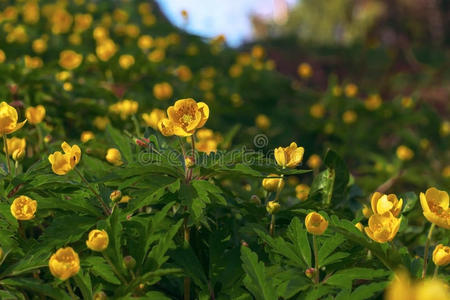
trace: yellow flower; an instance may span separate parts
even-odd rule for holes
[[[146,125],[151,127],[156,130],[158,128],[158,124],[162,119],[166,118],[166,114],[163,110],[159,109],[153,109],[150,114],[146,113],[142,114],[142,117],[146,124]]]
[[[173,106],[171,106],[167,109],[168,119],[161,120],[158,127],[163,135],[170,135],[171,131],[175,135],[184,137],[186,136],[190,136],[194,133],[196,129],[203,127],[209,117],[209,107],[203,102],[197,102],[191,98],[177,100]]]
[[[263,47],[259,45],[256,45],[252,47],[251,54],[254,58],[259,59],[263,58],[265,54],[265,51]],[[224,41],[224,36],[222,36],[222,37]]]
[[[88,142],[90,140],[94,139],[95,137],[94,133],[91,131],[83,131],[80,138],[81,142],[84,143]]]
[[[131,199],[131,197],[127,195],[123,195],[119,202],[120,203],[128,203]]]
[[[312,73],[312,68],[310,64],[306,63],[302,63],[298,66],[297,73],[298,73],[300,77],[305,79],[311,77]]]
[[[40,54],[46,51],[47,49],[47,41],[41,38],[33,41],[32,46],[33,51],[39,54]]]
[[[18,117],[17,110],[3,101],[3,102],[0,103],[0,135],[9,134],[14,132],[22,128],[26,121],[26,120],[22,122],[18,123]]]
[[[450,300],[450,291],[448,283],[436,278],[429,278],[417,283],[414,289],[414,300]]]
[[[290,168],[294,168],[301,163],[304,153],[304,148],[302,147],[297,147],[297,143],[293,142],[287,147],[279,147],[275,149],[274,153],[277,164],[282,167],[285,168],[285,167]]]
[[[153,45],[153,39],[151,36],[147,35],[142,35],[138,40],[138,47],[143,50],[147,50],[151,48]]]
[[[54,153],[49,155],[48,159],[52,166],[53,172],[58,175],[65,175],[70,171],[79,163],[81,156],[81,150],[78,145],[70,146],[67,142],[63,142],[61,146],[64,152],[64,154],[59,151],[54,152]]]
[[[449,264],[450,264],[450,247],[446,246],[442,245],[444,244],[440,244],[436,246],[434,251],[433,252],[433,261],[436,266],[445,266]]]
[[[400,213],[402,209],[403,201],[402,199],[399,200],[395,194],[391,194],[387,195],[379,193],[380,192],[375,192],[371,198],[371,203],[372,211],[376,214],[382,215],[387,212],[391,212],[394,217],[397,217]]]
[[[33,200],[30,198],[26,196],[22,195],[14,199],[13,203],[11,205],[10,210],[12,215],[18,220],[28,220],[33,219],[37,208],[37,201]]]
[[[0,63],[2,63],[6,60],[6,56],[3,50],[0,49]]]
[[[46,114],[45,106],[39,105],[35,107],[28,107],[26,110],[25,115],[29,123],[33,124],[34,125],[41,123],[44,118]]]
[[[79,272],[80,268],[80,263],[78,254],[70,247],[65,247],[67,248],[62,248],[58,249],[56,253],[51,256],[49,262],[49,269],[53,276],[58,278],[63,281],[75,275]]]
[[[96,53],[100,60],[105,62],[109,60],[117,51],[117,46],[114,42],[113,40],[107,38],[107,39],[102,40],[98,40],[99,43],[96,48]]]
[[[364,231],[364,227],[362,223],[358,222],[359,223],[355,224],[355,227],[362,232]]]
[[[39,11],[39,7],[37,3],[33,1],[27,1],[23,7],[23,19],[25,23],[30,24],[34,24],[38,22],[39,20],[40,15]]]
[[[119,65],[124,69],[129,69],[133,64],[134,66],[135,61],[134,57],[132,55],[124,54],[119,57]]]
[[[433,187],[428,189],[425,193],[420,193],[420,201],[423,211],[425,218],[430,222],[438,226],[443,228],[450,229],[450,217],[449,200],[449,196],[446,191],[442,191]]]
[[[113,190],[115,191],[111,192],[110,197],[111,201],[116,202],[114,201],[120,200],[118,199],[122,197],[122,194],[120,190]]]
[[[60,53],[59,60],[59,65],[64,68],[68,70],[72,70],[78,67],[81,63],[83,59],[83,55],[79,54],[72,50],[65,50]]]
[[[58,72],[55,76],[57,80],[62,82],[66,81],[71,78],[71,73],[67,71],[60,71],[62,72]]]
[[[62,8],[60,8],[53,12],[51,16],[51,21],[52,25],[51,29],[54,34],[57,34],[66,33],[70,30],[73,20],[73,19],[72,15]]]
[[[191,80],[192,76],[192,72],[190,68],[189,67],[185,65],[182,65],[178,67],[175,72],[179,79],[184,82]]]
[[[355,111],[351,110],[346,110],[342,116],[342,120],[347,124],[351,124],[354,123],[357,119],[357,113]]]
[[[319,155],[315,154],[312,154],[309,158],[307,162],[307,164],[310,168],[315,169],[319,168],[322,162],[322,161]]]
[[[263,114],[258,114],[255,120],[255,123],[257,127],[263,130],[267,130],[271,125],[271,121],[270,120],[267,116]]]
[[[311,116],[317,119],[320,119],[324,117],[325,113],[325,108],[322,104],[318,103],[316,103],[310,107],[310,111],[309,111]]]
[[[396,271],[395,276],[387,288],[384,297],[385,300],[415,300],[413,290],[413,286],[412,286],[409,274],[405,270]]]
[[[284,181],[281,177],[280,179],[280,175],[273,174],[269,174],[268,177],[263,179],[262,184],[263,188],[268,191],[270,192],[274,192],[278,190],[279,189],[283,189],[284,185]]]
[[[266,206],[266,208],[267,212],[271,214],[275,214],[279,211],[280,207],[280,204],[277,202],[273,201],[269,201]]]
[[[74,31],[77,32],[82,32],[86,30],[91,26],[93,18],[92,19],[92,15],[88,14],[76,14],[75,17]]]
[[[372,111],[377,109],[381,106],[382,102],[382,101],[381,97],[377,94],[372,94],[366,99],[364,104],[365,104],[366,109],[371,110],[373,110]]]
[[[381,215],[375,214],[370,217],[368,223],[368,227],[364,228],[367,235],[373,240],[379,243],[384,243],[392,240],[396,235],[398,231],[400,226],[401,220],[400,218],[395,218],[390,211],[389,211]]]
[[[354,84],[350,83],[352,84],[347,84],[344,89],[344,90],[346,97],[351,98],[355,97],[357,95],[358,91],[358,87]]]
[[[363,207],[362,212],[365,218],[368,218],[373,215],[373,212],[367,205],[363,205]]]
[[[25,64],[26,68],[31,69],[35,69],[40,68],[43,66],[43,62],[41,58],[39,57],[32,57],[28,55],[25,55],[24,60],[25,60]]]
[[[296,196],[300,201],[304,201],[307,200],[308,196],[309,196],[310,188],[308,185],[304,184],[298,184],[295,188]]]
[[[170,84],[166,82],[162,82],[162,83],[155,84],[153,88],[153,94],[157,100],[165,100],[169,99],[172,95],[173,94],[173,90]]]
[[[93,33],[93,38],[98,42],[96,43],[100,43],[103,41],[108,38],[109,34],[107,29],[101,26],[98,26],[94,28]]]
[[[400,145],[396,150],[396,154],[399,159],[405,161],[410,160],[414,157],[414,153],[411,149],[406,146],[402,145]]]
[[[106,159],[108,162],[116,166],[119,166],[123,164],[123,163],[120,151],[118,149],[114,148],[111,148],[107,150]]]
[[[163,61],[165,57],[165,50],[163,49],[156,49],[149,53],[147,57],[150,62],[158,63],[159,62]]]
[[[108,246],[109,242],[109,237],[106,231],[102,230],[95,229],[91,231],[90,231],[88,236],[88,240],[86,242],[87,247],[90,249],[94,251],[101,252],[105,250]]]
[[[13,159],[17,161],[21,159],[22,159],[25,154],[26,142],[25,138],[21,138],[13,137],[9,139],[7,139],[7,143],[9,155],[11,155]],[[4,146],[3,150],[6,154],[5,148]]]
[[[450,121],[446,121],[442,122],[440,130],[440,134],[445,137],[446,136],[450,135]]]
[[[326,230],[328,226],[328,221],[322,216],[316,212],[311,212],[306,216],[305,221],[305,225],[308,232],[315,235],[322,235]]]
[[[450,178],[450,165],[448,165],[444,167],[442,171],[442,176],[445,178]]]
[[[108,123],[109,125],[109,121],[108,117],[104,116],[106,117],[96,116],[93,122],[94,126],[100,130],[105,130],[105,129],[107,125]]]
[[[109,110],[114,113],[119,114],[122,120],[124,120],[129,116],[134,115],[137,111],[139,106],[138,102],[128,99],[124,99],[126,100],[120,101],[110,106]]]
[[[414,103],[412,98],[410,97],[404,97],[401,99],[401,103],[404,108],[408,108],[412,107],[412,106]]]

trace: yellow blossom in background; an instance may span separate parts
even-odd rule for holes
[[[358,93],[358,87],[354,84],[350,83],[350,84],[345,85],[344,92],[346,97],[351,98],[355,97]]]
[[[145,121],[146,125],[156,130],[158,128],[158,124],[162,119],[166,118],[166,114],[163,110],[159,109],[154,109],[150,112],[152,113],[146,113],[142,114],[142,119]]]
[[[309,111],[311,116],[317,119],[320,119],[324,117],[325,113],[325,107],[320,103],[316,103],[310,107],[310,111]]]
[[[243,102],[242,97],[237,93],[233,93],[230,98],[232,103],[234,107],[238,107],[242,106]]]
[[[58,81],[62,81],[62,82],[66,81],[71,78],[71,73],[68,71],[60,71],[62,72],[58,72],[55,76]]]
[[[77,33],[73,33],[75,34],[71,34],[68,38],[70,44],[75,45],[80,45],[82,41],[81,35]]]
[[[163,135],[168,135],[171,131],[175,135],[184,137],[186,136],[190,136],[198,129],[204,126],[209,117],[209,107],[203,102],[197,102],[191,98],[177,100],[174,105],[169,107],[167,110],[168,119],[161,120],[158,127]]]
[[[67,142],[63,142],[61,146],[64,152],[64,154],[59,151],[54,152],[54,153],[49,155],[48,158],[49,162],[51,163],[53,172],[58,175],[65,175],[75,167],[79,162],[81,158],[81,150],[78,145],[70,146]]]
[[[295,188],[296,196],[300,201],[304,201],[307,200],[308,196],[309,196],[310,188],[308,185],[304,184],[298,184]]]
[[[437,278],[428,278],[421,281],[416,284],[414,290],[413,294],[414,296],[413,300],[450,300],[450,291],[448,283],[444,282]]]
[[[35,53],[40,54],[46,51],[47,49],[47,42],[43,39],[42,38],[34,40],[32,44],[32,48]]]
[[[298,67],[297,72],[300,77],[306,79],[311,77],[312,75],[312,68],[310,64],[306,63],[301,63]]]
[[[71,14],[61,7],[60,9],[56,9],[51,16],[51,24],[52,22],[51,30],[53,34],[59,34],[66,33],[70,30],[73,20],[73,18]]]
[[[132,55],[124,54],[119,57],[119,65],[124,69],[129,69],[133,64],[134,66],[135,61],[134,57]]]
[[[241,66],[237,64],[235,64],[230,67],[229,72],[230,77],[235,78],[239,77],[242,73],[242,71],[243,71]]]
[[[252,47],[251,53],[252,57],[256,58],[257,59],[262,59],[265,55],[265,51],[263,47],[259,45],[256,45]]]
[[[14,200],[10,207],[11,214],[18,220],[28,220],[33,219],[37,208],[37,201],[33,200],[30,198],[26,196],[22,195],[14,199]]]
[[[175,71],[175,73],[180,80],[184,82],[190,81],[192,77],[192,72],[190,68],[188,66],[184,65],[180,65]]]
[[[18,43],[23,44],[27,42],[28,42],[28,35],[25,27],[21,25],[15,27],[7,34],[6,39],[6,41],[9,43]]]
[[[138,102],[129,99],[125,99],[114,104],[109,107],[109,111],[110,111],[116,114],[119,114],[122,120],[124,120],[128,117],[135,114],[137,111],[139,106]]]
[[[343,123],[350,124],[354,123],[357,119],[357,113],[355,111],[351,110],[346,110],[342,116]]]
[[[73,90],[73,86],[72,83],[68,82],[65,82],[63,85],[63,89],[66,91],[71,91]]]
[[[21,138],[13,137],[7,139],[8,153],[15,161],[17,161],[23,158],[25,154],[26,142],[26,138]],[[6,154],[5,148],[4,146],[3,150]]]
[[[0,103],[0,135],[3,135],[12,133],[18,130],[23,127],[26,121],[20,122],[18,124],[18,114],[16,109],[5,102],[4,101]]]
[[[395,273],[395,275],[393,279],[387,288],[384,295],[384,300],[414,300],[414,293],[412,288],[412,284],[408,273],[404,270],[400,270]]]
[[[450,165],[448,165],[444,167],[442,171],[442,176],[445,178],[450,178]]]
[[[274,201],[269,201],[266,206],[266,209],[269,214],[275,214],[279,211],[280,207],[280,204],[278,202]]]
[[[381,97],[377,94],[372,94],[367,97],[364,103],[365,106],[367,110],[372,110],[370,111],[376,110],[381,106],[382,102],[382,101]]]
[[[263,114],[259,114],[255,119],[255,122],[256,126],[262,130],[266,130],[271,127],[271,122],[268,116],[267,116]]]
[[[161,82],[163,83],[158,83],[153,86],[153,94],[157,100],[166,100],[173,96],[173,90],[171,85],[167,82]]]
[[[413,106],[414,102],[412,98],[410,97],[404,97],[401,99],[401,103],[404,108],[411,108]]]
[[[101,252],[105,250],[108,246],[109,242],[109,238],[108,234],[105,230],[101,230],[96,229],[89,231],[88,239],[86,242],[87,247],[90,249],[94,251]]]
[[[362,223],[358,222],[359,223],[355,224],[355,227],[362,232],[364,232],[364,227]]]
[[[378,192],[374,192],[371,198],[371,205],[373,213],[376,214],[382,215],[387,212],[391,212],[394,217],[397,217],[401,212],[403,203],[403,199],[398,199],[395,194],[386,195]]]
[[[445,137],[449,135],[450,135],[450,121],[446,121],[442,122],[440,130],[440,134]]]
[[[268,177],[263,179],[262,181],[262,185],[265,190],[271,192],[275,192],[279,189],[283,189],[284,185],[284,181],[283,178],[280,178],[280,175],[273,174],[269,174]]]
[[[181,14],[184,19],[187,20],[189,16],[188,12],[184,9],[182,11],[181,9]]]
[[[274,153],[277,164],[282,167],[285,168],[285,167],[290,168],[294,168],[301,163],[304,153],[304,148],[302,147],[298,147],[296,143],[292,142],[288,147],[279,147],[275,149]]]
[[[93,124],[97,129],[101,130],[105,130],[107,125],[108,125],[110,121],[109,121],[108,117],[104,116],[105,117],[98,116],[94,118]]]
[[[51,273],[54,277],[58,278],[63,281],[75,275],[79,272],[80,268],[80,262],[78,254],[70,247],[62,248],[57,250],[57,252],[52,255],[49,260],[49,268]]]
[[[109,33],[107,29],[101,26],[98,26],[94,28],[93,33],[93,38],[98,42],[96,43],[100,43],[105,40],[109,37]]]
[[[137,43],[139,48],[144,51],[150,49],[153,45],[153,39],[151,36],[147,35],[143,35],[138,39]]]
[[[194,56],[198,54],[199,50],[197,46],[197,45],[191,43],[191,45],[190,43],[186,49],[186,54],[190,56]]]
[[[373,240],[379,243],[383,243],[388,242],[393,240],[397,233],[400,227],[401,219],[394,217],[390,211],[389,211],[381,215],[375,214],[370,217],[368,223],[368,227],[364,228],[367,235]]]
[[[125,196],[122,196],[119,202],[120,203],[128,203],[131,199],[131,197],[127,195],[123,195]]]
[[[2,63],[6,60],[6,56],[3,50],[0,49],[0,63]]]
[[[161,49],[156,49],[154,50],[148,54],[148,57],[147,57],[149,61],[154,63],[158,63],[164,60],[165,58],[165,50]]]
[[[131,38],[137,38],[138,35],[139,37],[140,31],[140,30],[138,26],[134,24],[128,24],[127,26],[126,24],[125,31],[126,35]]]
[[[307,161],[306,165],[312,169],[316,169],[320,167],[322,163],[322,161],[319,155],[315,154],[312,154]]]
[[[441,267],[450,264],[450,248],[449,246],[445,246],[442,244],[438,244],[435,248],[433,252],[432,258],[435,265]]]
[[[74,18],[74,31],[77,32],[82,32],[86,30],[91,26],[93,18],[92,19],[92,15],[88,14],[76,14]]]
[[[396,150],[396,154],[399,159],[403,161],[406,161],[411,160],[414,156],[414,152],[408,147],[404,145],[400,145]]]
[[[217,150],[218,145],[222,140],[222,138],[220,134],[215,134],[211,129],[201,128],[203,129],[199,129],[196,133],[196,136],[198,140],[195,145],[197,151],[202,152],[203,152],[209,155],[212,152],[216,152]]]
[[[25,64],[26,68],[31,69],[37,69],[42,67],[43,66],[43,62],[41,58],[39,57],[32,57],[28,55],[25,55],[24,60],[25,60]]]
[[[113,40],[112,40],[108,38],[105,39],[100,41],[97,46],[96,49],[96,54],[101,61],[105,62],[109,60],[112,56],[114,56],[118,49],[116,44],[115,44]]]
[[[27,1],[23,7],[22,11],[23,17],[24,22],[28,24],[34,24],[38,22],[40,17],[39,7],[37,3],[38,2],[31,1]]]
[[[81,64],[83,57],[81,54],[79,54],[72,50],[65,50],[60,53],[59,60],[59,65],[64,68],[68,70],[72,70],[76,68]]]
[[[118,149],[114,148],[109,148],[107,151],[107,152],[105,157],[108,162],[116,166],[119,166],[123,164],[123,163],[120,151]]]
[[[35,107],[29,107],[26,109],[25,116],[29,123],[35,125],[41,123],[45,117],[46,113],[45,107],[43,105],[39,105]]]
[[[362,209],[362,213],[366,219],[367,218],[368,218],[373,215],[373,211],[368,206],[364,204]]]
[[[420,201],[423,211],[425,218],[430,222],[438,226],[446,229],[450,229],[450,217],[449,200],[449,196],[446,191],[442,191],[433,187],[428,189],[427,189],[425,193],[420,193]]]
[[[95,137],[94,133],[91,131],[83,131],[80,138],[81,142],[84,143],[88,142],[90,140],[94,139]]]
[[[316,212],[311,212],[306,216],[305,221],[305,225],[308,232],[315,235],[322,235],[326,230],[328,226],[328,222],[323,216]]]

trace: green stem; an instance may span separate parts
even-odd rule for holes
[[[39,150],[43,150],[44,146],[43,145],[43,139],[42,132],[41,128],[39,124],[37,124],[35,125],[38,138],[38,140]]]
[[[140,125],[137,119],[135,114],[133,114],[132,117],[131,117],[135,127],[136,133],[136,134],[138,138],[141,137],[140,126]]]
[[[428,261],[428,255],[431,239],[433,230],[435,226],[435,224],[433,223],[430,228],[427,238],[425,246],[424,259],[423,269],[422,274],[422,279],[425,278],[426,273],[427,269]]]
[[[12,172],[11,171],[11,168],[9,154],[8,146],[7,141],[6,134],[3,134],[3,138],[5,151],[5,154],[7,162],[8,173]]]
[[[277,186],[277,189],[274,201],[277,202],[278,202],[279,196],[280,195],[282,188],[281,190],[281,185],[284,179],[282,178],[284,178],[284,174],[282,174]]]
[[[433,278],[437,277],[438,273],[439,266],[437,265],[436,264],[434,271]]]
[[[79,176],[88,188],[88,189],[92,191],[99,201],[106,215],[110,215],[111,213],[110,209],[107,206],[104,202],[100,195],[93,189],[89,183],[81,173],[78,169],[74,168],[75,171]]]
[[[188,225],[188,216],[187,214],[184,218],[183,229],[184,227],[184,237],[185,243],[189,244],[190,240],[190,233]],[[189,300],[190,298],[190,279],[187,275],[184,279],[184,300]],[[185,208],[185,213],[187,210],[187,205]]]
[[[72,299],[78,299],[78,298],[74,293],[70,283],[70,279],[68,279],[64,282],[66,283],[66,287]]]
[[[115,273],[122,283],[127,284],[129,284],[128,283],[124,277],[120,273],[112,262],[110,258],[108,257],[104,251],[101,252],[104,258],[111,267],[114,273]]]
[[[273,237],[274,233],[275,223],[275,214],[272,214],[271,219],[270,225],[269,229],[270,235],[271,236]]]
[[[314,276],[315,280],[314,279],[316,285],[317,284],[319,283],[319,264],[318,251],[317,240],[316,235],[313,235],[313,246],[315,261],[315,272]]]

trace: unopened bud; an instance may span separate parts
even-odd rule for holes
[[[100,292],[96,292],[93,297],[94,300],[105,300],[107,299],[107,295],[102,291],[98,291]]]
[[[250,199],[250,203],[251,202],[257,205],[261,205],[261,199],[256,195],[252,195]]]
[[[185,164],[187,168],[189,168],[193,167],[195,163],[194,160],[190,157],[186,157],[185,160]]]
[[[119,200],[122,196],[122,194],[120,190],[114,190],[110,195],[110,197],[111,201],[115,202]]]
[[[135,268],[136,264],[136,260],[131,256],[125,256],[123,259],[123,263],[125,268],[131,270]]]
[[[310,279],[314,277],[315,271],[315,269],[313,268],[310,268],[306,269],[305,273],[306,277],[310,278]]]
[[[271,214],[275,214],[279,211],[280,207],[280,204],[277,202],[273,201],[269,201],[266,206],[266,210]]]
[[[247,242],[243,240],[242,239],[241,244],[242,246],[247,247],[249,246]]]
[[[15,150],[12,154],[12,156],[13,160],[18,161],[22,159],[25,155],[25,153],[24,149],[19,149]]]

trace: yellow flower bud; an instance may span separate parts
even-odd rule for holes
[[[125,268],[131,270],[135,268],[136,264],[136,260],[131,256],[125,256],[123,259],[123,264]]]
[[[322,235],[326,230],[328,226],[328,221],[322,216],[316,212],[311,212],[306,216],[305,221],[305,225],[308,232],[315,235]]]
[[[113,190],[115,191],[111,192],[110,197],[111,201],[115,202],[115,201],[119,200],[122,196],[122,194],[120,190]]]
[[[45,118],[46,112],[45,107],[41,105],[39,105],[35,107],[28,107],[26,110],[25,115],[29,123],[33,124],[33,125],[41,123],[44,118]]]
[[[444,244],[440,244],[436,246],[433,252],[433,261],[436,266],[445,266],[449,264],[450,262],[450,247],[446,246],[442,245]]]
[[[3,101],[3,102],[0,103],[0,135],[13,133],[21,128],[22,128],[26,121],[26,120],[22,122],[18,123],[18,117],[17,110]]]
[[[194,160],[190,157],[186,157],[185,160],[185,165],[188,169],[189,168],[193,167],[195,163],[194,164]]]
[[[128,203],[131,199],[131,197],[127,195],[123,195],[119,202],[120,203]]]
[[[308,185],[304,184],[300,184],[295,187],[296,195],[296,197],[301,201],[303,201],[307,200],[308,196],[309,196],[310,188]]]
[[[138,40],[138,47],[143,50],[147,50],[151,48],[153,45],[153,39],[151,36],[147,35],[142,35]]]
[[[401,101],[402,106],[405,108],[411,108],[413,106],[414,102],[412,98],[410,97],[403,97]]]
[[[381,106],[382,102],[382,101],[381,97],[377,94],[372,94],[364,102],[366,109],[373,111],[377,109]]]
[[[279,147],[275,149],[274,153],[277,164],[282,167],[285,168],[285,167],[290,168],[295,168],[302,161],[304,152],[304,148],[302,147],[297,147],[297,143],[293,142],[287,147]]]
[[[70,247],[65,247],[67,248],[62,248],[58,249],[56,253],[51,256],[49,262],[49,269],[53,276],[58,278],[63,281],[75,275],[79,272],[80,267],[80,263],[78,254]]]
[[[359,223],[355,224],[355,227],[362,232],[364,232],[364,227],[362,223],[361,222],[357,222]]]
[[[33,219],[37,208],[37,201],[33,200],[30,198],[26,196],[22,195],[22,196],[17,197],[13,202],[10,207],[11,214],[18,220],[28,220]]]
[[[365,218],[368,218],[373,215],[373,212],[367,205],[363,205],[363,207],[362,212]]]
[[[263,179],[262,181],[262,185],[264,189],[270,192],[274,192],[278,190],[282,190],[284,186],[284,182],[283,178],[280,178],[280,175],[272,174],[271,173],[268,177]]]
[[[106,159],[108,162],[116,166],[119,166],[123,164],[122,157],[121,159],[121,154],[119,150],[115,148],[111,148],[107,150]]]
[[[8,155],[11,155],[12,158],[17,161],[23,158],[25,154],[26,142],[25,138],[21,138],[13,137],[9,139],[7,139]],[[6,149],[4,146],[3,150],[6,155]]]
[[[397,157],[401,160],[405,161],[410,160],[414,157],[414,153],[411,149],[406,146],[402,145],[401,145],[397,148],[396,153]]]
[[[93,295],[93,300],[107,300],[107,294],[106,296],[105,292],[101,291],[97,292]]]
[[[435,224],[440,227],[447,229],[450,229],[450,217],[449,200],[449,196],[446,191],[442,191],[433,187],[428,189],[425,193],[420,193],[420,201],[423,211],[425,218],[430,222]]]
[[[441,135],[445,137],[449,135],[450,135],[450,121],[445,121],[441,124],[440,133]]]
[[[376,214],[382,215],[388,211],[390,211],[394,217],[397,217],[400,213],[402,208],[403,202],[402,198],[399,200],[395,194],[391,194],[387,195],[379,193],[380,192],[376,192],[372,195],[371,199],[371,203],[372,211]]]
[[[6,56],[3,50],[0,49],[0,63],[2,63],[6,60]]]
[[[95,137],[94,133],[91,131],[83,131],[80,138],[81,142],[85,143],[89,141],[90,140],[94,139]]]
[[[370,217],[368,223],[369,226],[364,228],[367,235],[373,240],[379,243],[384,243],[392,240],[396,235],[398,231],[400,226],[401,220],[400,218],[395,218],[390,211],[388,211],[382,215],[375,214]]]
[[[280,204],[277,202],[273,201],[269,201],[266,206],[266,208],[267,212],[271,214],[275,214],[279,211],[280,207]]]
[[[88,248],[94,251],[101,252],[105,250],[108,246],[109,242],[109,237],[106,231],[102,230],[95,229],[89,232],[87,243],[86,244]]]

